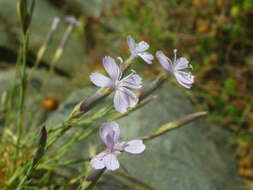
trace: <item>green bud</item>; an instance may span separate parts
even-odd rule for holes
[[[45,126],[44,125],[41,129],[40,133],[39,144],[38,142],[38,147],[35,157],[33,161],[33,166],[35,166],[43,156],[45,151],[45,149],[47,142],[47,131]]]
[[[22,27],[23,33],[26,34],[31,23],[32,17],[33,12],[35,4],[35,0],[18,0],[17,3],[17,14]]]

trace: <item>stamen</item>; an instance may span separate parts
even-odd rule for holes
[[[136,74],[136,71],[132,69],[131,70],[132,74]]]
[[[123,63],[123,59],[121,57],[117,57],[117,58],[120,62],[121,65]]]
[[[176,62],[177,58],[177,49],[175,49],[173,50],[174,54],[174,62]]]

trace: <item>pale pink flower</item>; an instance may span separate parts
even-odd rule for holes
[[[192,69],[192,67],[187,59],[183,57],[177,58],[176,54],[177,50],[174,50],[174,59],[173,61],[166,56],[165,55],[162,51],[158,51],[156,52],[156,56],[158,60],[164,69],[166,71],[169,73],[174,75],[179,83],[186,88],[191,88],[193,83],[194,83],[194,77],[191,72],[183,71],[186,69]]]
[[[134,72],[123,78],[122,77],[122,71],[120,67],[116,64],[115,59],[109,56],[107,56],[103,58],[103,65],[110,78],[100,73],[95,72],[90,75],[90,79],[96,86],[103,87],[109,87],[115,90],[114,100],[114,106],[117,111],[121,113],[125,113],[129,107],[133,107],[137,104],[138,100],[137,96],[131,91],[127,88],[132,88],[137,89],[142,87],[142,81],[141,77]]]
[[[106,150],[93,157],[91,160],[91,164],[92,168],[97,169],[101,169],[105,168],[108,170],[113,170],[111,171],[118,169],[120,166],[117,156],[122,152],[128,152],[134,154],[138,154],[142,153],[145,149],[146,148],[142,140],[133,140],[124,142],[120,142],[118,141],[120,133],[119,125],[115,122],[111,122],[109,123],[103,123],[101,128],[99,132],[101,140],[103,141],[107,148]]]
[[[80,21],[73,16],[67,16],[65,19],[68,23],[74,26],[79,25],[80,25]]]
[[[129,35],[127,39],[129,50],[130,48],[131,56],[130,58],[133,59],[139,56],[140,57],[147,63],[152,65],[153,55],[145,51],[149,48],[149,44],[144,41],[138,42],[140,43],[135,43],[134,39],[130,36]]]

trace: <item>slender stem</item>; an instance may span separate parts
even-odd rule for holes
[[[63,123],[62,128],[59,132],[57,132],[54,136],[49,139],[47,144],[46,149],[47,150],[62,136],[67,130],[71,128],[72,125]]]
[[[38,169],[52,169],[56,167],[65,166],[67,166],[79,163],[86,162],[90,160],[90,158],[86,158],[82,159],[70,160],[63,162],[58,162],[50,164],[51,163],[45,164],[40,164],[38,167]]]
[[[138,102],[138,103],[135,107],[131,108],[126,112],[122,114],[123,113],[114,112],[112,116],[111,114],[108,119],[106,120],[110,122],[111,121],[117,120],[119,119],[127,116],[131,113],[140,108],[144,106],[152,101],[158,97],[156,96],[150,96],[148,97],[147,97]]]
[[[21,190],[27,179],[29,177],[33,170],[33,168],[32,164],[31,164],[28,169],[24,177],[23,177],[18,185],[16,190]]]
[[[51,41],[56,30],[60,21],[60,19],[56,17],[56,18],[53,19],[53,22],[51,28],[48,33],[45,40],[39,50],[38,50],[34,66],[33,67],[31,70],[30,74],[28,76],[28,82],[32,77],[34,72],[38,67],[47,49],[48,45]]]
[[[106,170],[107,169],[103,169],[101,170],[97,170],[92,173],[92,174],[87,177],[86,178],[84,182],[82,184],[80,189],[83,190],[92,190],[96,185],[98,181],[104,173]]]
[[[67,43],[69,40],[71,34],[74,28],[74,25],[72,24],[70,24],[67,29],[60,44],[56,50],[56,51],[52,59],[52,61],[50,65],[49,72],[48,76],[47,76],[43,82],[42,87],[41,89],[46,86],[47,86],[48,83],[51,77],[53,76],[55,67],[56,67],[57,63],[61,57],[63,53],[65,46],[66,48]]]
[[[19,95],[19,101],[17,121],[17,142],[15,156],[14,162],[16,163],[17,158],[19,153],[20,147],[20,141],[22,134],[23,123],[24,115],[25,94],[26,90],[26,58],[28,42],[28,34],[25,34],[22,39],[22,52],[20,64],[21,64],[20,67],[17,68],[22,70],[20,70],[20,76]]]
[[[26,162],[22,168],[17,169],[10,179],[7,181],[5,189],[7,190],[12,189],[12,188],[16,182],[19,177],[24,173],[25,173],[25,175],[22,179],[18,185],[22,183],[22,186],[27,178],[27,174],[31,172],[32,164],[28,162]]]
[[[90,125],[86,127],[81,129],[80,131],[76,133],[74,137],[67,142],[67,143],[63,145],[56,151],[51,155],[50,155],[45,158],[44,157],[43,163],[44,165],[51,161],[56,160],[63,156],[65,153],[69,151],[71,146],[72,146],[77,142],[84,141],[82,140],[86,139],[96,133],[99,129],[99,127],[95,125],[95,126]],[[59,135],[58,139],[60,137]],[[55,140],[57,140],[56,138]]]
[[[133,58],[134,59],[131,55],[124,63],[123,68],[123,73],[126,73],[129,69],[131,66],[133,62]]]

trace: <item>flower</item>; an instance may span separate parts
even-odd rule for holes
[[[158,51],[156,52],[156,56],[158,60],[164,69],[166,71],[174,75],[179,83],[186,88],[191,88],[193,83],[194,83],[194,77],[191,72],[182,71],[182,70],[187,69],[192,69],[192,67],[187,59],[183,57],[177,58],[176,54],[177,50],[174,50],[174,58],[173,62],[166,56],[165,55],[162,51]]]
[[[115,122],[112,122],[108,123],[103,123],[101,128],[100,129],[99,134],[102,141],[103,141],[107,148],[106,150],[93,157],[91,160],[91,164],[92,168],[97,169],[102,169],[106,167],[107,170],[113,170],[111,171],[118,169],[120,165],[118,160],[117,157],[121,152],[128,152],[134,154],[138,154],[142,153],[145,149],[146,148],[142,140],[133,140],[125,142],[118,142],[118,140],[120,133],[119,125]]]
[[[153,55],[145,51],[149,48],[149,44],[144,41],[138,42],[140,43],[135,43],[134,39],[130,36],[127,37],[128,44],[131,54],[131,59],[133,59],[137,57],[138,56],[140,56],[143,60],[149,64],[152,64],[153,56]]]
[[[122,71],[118,65],[116,64],[115,59],[109,56],[105,56],[103,59],[103,65],[110,78],[101,74],[96,72],[91,74],[90,76],[90,80],[97,86],[102,87],[109,87],[115,90],[114,101],[114,106],[117,111],[121,113],[125,113],[126,112],[128,107],[133,107],[137,104],[138,100],[137,96],[131,91],[127,88],[132,88],[137,89],[142,87],[142,81],[141,77],[134,72],[133,72],[124,78],[122,78]]]
[[[60,18],[58,17],[54,17],[53,20],[51,28],[51,30],[56,30],[60,22]]]
[[[81,24],[80,23],[80,21],[79,20],[72,16],[67,16],[65,19],[68,23],[74,26]]]

